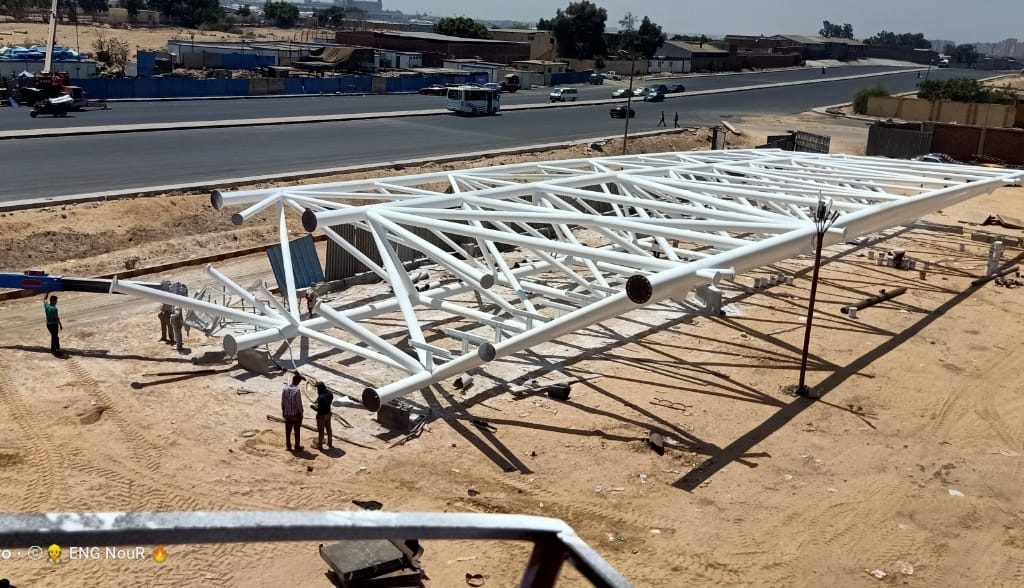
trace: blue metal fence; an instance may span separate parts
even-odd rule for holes
[[[594,72],[591,70],[586,71],[575,71],[559,73],[553,73],[551,76],[551,86],[569,84],[579,84],[588,82],[590,75]]]

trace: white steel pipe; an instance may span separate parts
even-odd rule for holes
[[[192,298],[173,294],[127,281],[122,281],[115,277],[111,279],[110,288],[110,293],[133,294],[145,298],[149,298],[160,302],[232,320],[240,323],[251,324],[271,329],[280,327],[281,323],[270,318],[244,312]]]
[[[295,278],[293,270],[290,245],[287,223],[286,210],[283,200],[278,201],[279,217],[279,227],[283,268],[285,280],[284,286],[286,299],[288,302],[288,310],[291,316],[298,320],[301,311],[298,305],[295,283]]]
[[[389,357],[404,368],[408,373],[416,373],[424,371],[424,367],[418,362],[382,338],[351,319],[318,301],[314,307],[314,312],[335,324],[340,328],[349,332],[364,343]]]
[[[205,266],[205,271],[250,304],[263,314],[276,320],[286,320],[280,315],[275,311],[267,308],[260,300],[213,267],[211,263]]]

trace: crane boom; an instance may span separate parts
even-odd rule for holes
[[[50,19],[48,32],[47,45],[45,55],[44,67],[41,73],[46,74],[51,73],[53,50],[55,44],[56,36],[57,14],[58,0],[52,0],[50,12]]]

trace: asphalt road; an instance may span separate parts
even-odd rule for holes
[[[5,163],[0,189],[0,200],[5,201],[275,173],[368,163],[621,134],[624,121],[609,118],[607,105],[506,112],[499,116],[470,118],[445,115],[326,123],[11,140],[0,142],[0,157]],[[751,114],[795,114],[819,106],[849,101],[856,90],[875,81],[863,79],[781,88],[674,98],[659,104],[635,103],[636,117],[630,124],[631,131],[655,130],[662,110],[670,124],[676,111],[683,126],[703,126],[728,118]],[[895,92],[912,90],[918,80],[914,74],[885,77],[885,87]],[[932,78],[963,76],[986,77],[991,72],[932,70]]]
[[[28,108],[0,108],[0,130],[21,130],[87,126],[246,119],[258,118],[384,112],[444,108],[444,97],[411,95],[328,96],[216,100],[138,102],[113,102],[109,110],[94,110],[72,114],[65,118],[43,117],[31,119]],[[880,73],[908,68],[856,66],[827,68],[824,75],[817,69],[773,71],[733,75],[693,76],[660,80],[646,83],[683,84],[690,91],[716,89],[828,78],[862,74]],[[549,88],[545,88],[502,94],[502,105],[539,103],[548,102]],[[614,90],[626,86],[626,82],[610,82],[599,86],[578,85],[579,100],[609,98]]]

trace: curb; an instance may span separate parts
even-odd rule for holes
[[[510,148],[462,153],[413,159],[399,160],[285,173],[210,180],[206,181],[73,195],[0,202],[0,213],[53,206],[118,200],[169,193],[207,191],[215,189],[231,188],[269,181],[286,181],[349,173],[374,171],[379,169],[412,167],[435,163],[446,163],[494,156],[533,153],[547,150],[568,148],[589,143],[618,139],[622,136],[617,134],[613,136],[594,137],[554,143],[539,144]],[[639,132],[629,136],[634,138],[663,135],[680,134],[693,129],[682,128]]]
[[[261,126],[270,126],[367,120],[448,114],[447,109],[430,109],[430,110],[322,115],[310,117],[293,117],[211,121],[82,127],[71,127],[62,129],[26,130],[0,132],[0,140],[22,139],[143,132],[193,130]],[[918,69],[906,69],[882,73],[862,74],[832,78],[789,82],[784,82],[710,90],[702,90],[671,97],[676,98],[685,98],[689,96],[712,95],[766,89],[770,89],[903,74],[919,71]],[[555,108],[577,107],[616,104],[626,101],[622,98],[577,101],[569,103],[541,103],[521,105],[511,105],[502,109],[503,112]]]

